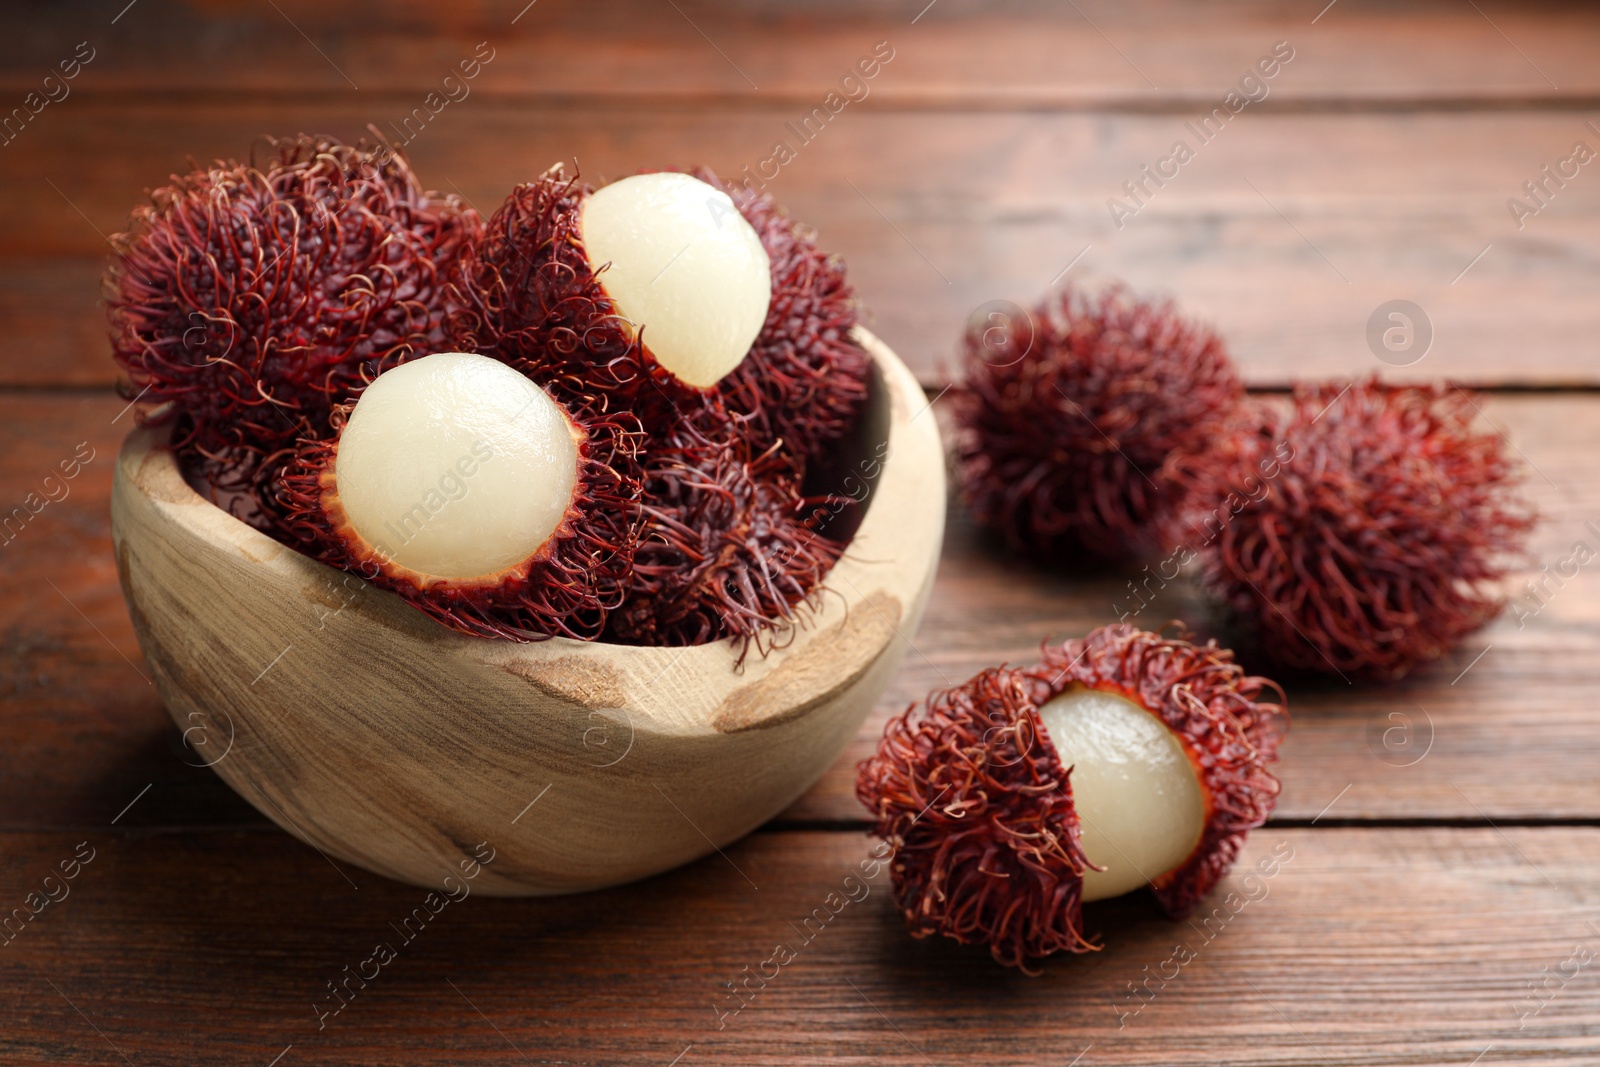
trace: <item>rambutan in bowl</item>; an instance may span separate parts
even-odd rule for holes
[[[557,895],[629,882],[693,860],[748,833],[798,798],[839,754],[887,685],[916,630],[938,565],[945,505],[944,457],[934,419],[916,380],[886,345],[857,330],[873,365],[871,396],[861,424],[829,466],[844,493],[866,494],[866,509],[843,557],[828,575],[817,613],[766,655],[726,641],[684,648],[638,647],[557,638],[529,644],[469,637],[446,629],[390,594],[284,547],[202,498],[187,485],[160,428],[139,428],[126,439],[118,459],[112,501],[113,538],[125,601],[156,684],[190,751],[268,818],[329,856],[404,882],[435,887],[493,849],[473,888],[497,895]]]

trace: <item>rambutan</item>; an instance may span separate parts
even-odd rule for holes
[[[799,470],[775,443],[753,457],[739,437],[717,439],[684,432],[674,445],[654,448],[645,460],[641,532],[625,604],[613,614],[609,636],[621,642],[654,645],[695,645],[729,637],[765,652],[799,625],[812,608],[824,577],[841,555],[844,546],[819,531],[813,517],[824,510],[824,502],[802,497]]]
[[[1085,553],[1108,559],[1125,559],[1155,546],[1154,527],[1176,505],[1177,491],[1163,467],[1172,454],[1204,449],[1222,430],[1245,392],[1218,336],[1180,317],[1171,304],[1140,301],[1119,285],[1093,296],[1069,285],[1052,295],[1030,313],[1002,323],[973,323],[965,339],[965,373],[950,391],[956,423],[959,476],[968,506],[979,524],[998,533],[1012,550],[1043,560]]]
[[[567,396],[565,405],[508,365],[476,354],[440,353],[409,362],[378,377],[354,405],[335,409],[336,437],[303,443],[280,474],[278,494],[288,533],[305,553],[387,588],[445,625],[469,634],[527,640],[557,635],[590,640],[602,633],[609,612],[620,606],[630,578],[638,515],[637,449],[640,435],[631,420]]]
[[[301,439],[327,437],[330,413],[385,369],[441,347],[458,260],[482,227],[477,214],[454,198],[424,191],[403,159],[387,148],[305,135],[268,142],[264,161],[223,161],[172,178],[172,184],[151,193],[151,203],[135,210],[129,230],[113,237],[115,252],[105,283],[114,357],[126,374],[125,393],[174,426],[172,442],[188,470],[221,495],[244,494],[235,511],[261,525],[262,458]]]
[[[1083,932],[1082,904],[1148,885],[1173,918],[1186,916],[1230,868],[1250,830],[1265,823],[1280,787],[1269,772],[1287,723],[1278,686],[1245,673],[1225,650],[1113,624],[1056,647],[1046,646],[1041,663],[1027,669],[993,668],[911,707],[890,721],[875,754],[858,767],[857,795],[872,813],[876,832],[896,850],[890,868],[897,902],[913,936],[944,935],[964,944],[986,944],[997,962],[1027,970],[1031,961],[1058,951],[1084,952],[1099,946]]]
[[[1180,563],[1198,557],[1204,583],[1272,660],[1286,667],[1392,678],[1446,654],[1500,611],[1504,600],[1498,588],[1510,565],[1523,556],[1535,516],[1519,496],[1522,473],[1501,434],[1473,428],[1479,410],[1470,393],[1447,385],[1388,385],[1374,376],[1363,381],[1297,385],[1288,415],[1261,408],[1252,427],[1232,435],[1215,450],[1174,459],[1168,472],[1186,487],[1186,504],[1167,526],[1166,539],[1181,552]]]
[[[684,409],[719,398],[758,454],[778,440],[797,458],[812,457],[844,434],[866,400],[868,360],[849,335],[856,322],[856,303],[840,261],[817,248],[813,232],[791,219],[766,195],[731,194],[710,170],[646,172],[595,190],[557,167],[514,191],[492,218],[472,261],[454,334],[457,345],[524,365],[535,378],[564,373],[578,375],[635,410],[648,427],[670,420],[663,407]],[[700,311],[703,318],[725,317],[740,327],[736,332],[712,331],[692,313],[657,322],[628,306],[645,304],[619,276],[625,259],[638,274],[654,272],[642,289],[654,297],[672,280],[719,302]],[[593,203],[635,185],[643,188],[611,211],[629,213],[629,234],[664,224],[671,235],[638,250],[607,237],[603,254],[595,249]],[[746,294],[747,278],[732,293],[723,277],[743,276],[757,263],[747,244],[754,242],[764,252],[767,284]],[[688,256],[699,245],[732,244],[727,265],[705,254],[697,265]],[[664,210],[649,183],[666,183],[673,210]],[[751,312],[759,306],[765,313],[752,334]],[[685,357],[683,351],[716,351],[713,357]]]
[[[634,412],[649,430],[672,422],[683,409],[702,405],[717,382],[743,360],[767,315],[771,274],[759,239],[725,194],[688,175],[668,172],[636,175],[596,190],[556,166],[533,182],[518,186],[489,220],[484,238],[472,255],[462,285],[463,309],[451,322],[456,345],[510,362],[541,383],[564,376]]]

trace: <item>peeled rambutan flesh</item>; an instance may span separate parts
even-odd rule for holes
[[[1287,416],[1261,407],[1252,426],[1231,436],[1222,448],[1175,460],[1170,470],[1186,486],[1186,504],[1167,526],[1166,536],[1184,562],[1198,557],[1203,582],[1268,658],[1287,668],[1393,678],[1445,655],[1502,609],[1501,582],[1510,566],[1526,554],[1527,537],[1536,520],[1520,496],[1521,470],[1498,432],[1473,427],[1479,409],[1468,392],[1446,385],[1388,385],[1374,377],[1356,382],[1298,385]]]
[[[1027,970],[1035,960],[1059,951],[1084,952],[1099,947],[1084,931],[1081,905],[1147,885],[1174,919],[1188,915],[1230,868],[1249,832],[1270,816],[1280,786],[1266,768],[1275,760],[1287,721],[1276,684],[1244,673],[1227,650],[1113,624],[1058,646],[1046,646],[1040,663],[1027,669],[993,668],[921,702],[890,721],[875,754],[858,767],[857,795],[872,813],[876,833],[895,849],[890,867],[896,901],[914,937],[942,935],[962,943],[987,945],[997,962]]]
[[[977,523],[997,533],[1011,549],[1043,563],[1083,555],[1123,561],[1156,546],[1155,528],[1177,505],[1178,490],[1164,469],[1170,456],[1206,448],[1224,429],[1245,392],[1220,339],[1208,329],[1183,319],[1170,304],[1144,302],[1118,286],[1094,295],[1068,285],[1027,314],[1002,323],[973,323],[965,339],[964,374],[951,390],[956,425],[959,475],[964,497]]]
[[[620,423],[562,403],[511,367],[475,353],[439,353],[409,362],[379,375],[340,423],[336,438],[304,442],[281,475],[280,499],[290,533],[308,554],[390,589],[437,620],[465,633],[528,640],[551,636],[592,639],[604,629],[608,613],[620,604],[632,562],[637,514],[637,433]]]
[[[766,319],[771,292],[768,258],[756,232],[732,211],[726,195],[687,173],[660,172],[635,175],[605,185],[586,198],[580,209],[580,229],[590,266],[617,311],[643,331],[643,346],[675,377],[695,388],[710,388],[741,363]]]
[[[304,136],[268,142],[267,159],[257,163],[220,162],[176,177],[134,213],[129,230],[112,238],[116,250],[105,284],[115,358],[127,376],[125,392],[174,425],[173,442],[189,476],[248,521],[267,528],[261,469],[265,457],[302,439],[327,437],[330,413],[386,368],[441,348],[458,262],[482,226],[475,213],[456,199],[423,190],[403,159],[382,148]]]

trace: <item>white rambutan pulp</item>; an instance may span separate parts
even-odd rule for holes
[[[1064,766],[1072,768],[1070,779],[1074,803],[1080,821],[1082,846],[1089,860],[1105,871],[1087,870],[1083,877],[1086,902],[1116,896],[1140,887],[1180,866],[1194,851],[1204,830],[1205,804],[1197,774],[1178,737],[1152,713],[1118,694],[1077,686],[1048,701],[1038,709],[1048,737]]]
[[[580,227],[589,264],[620,315],[642,330],[644,344],[666,370],[685,383],[702,388],[710,387],[740,364],[762,328],[771,298],[770,264],[758,236],[726,194],[687,174],[662,172],[629,177],[600,188],[583,202]]]
[[[364,390],[339,438],[334,474],[338,498],[354,531],[386,560],[433,578],[462,579],[493,575],[526,560],[554,534],[571,505],[577,481],[578,453],[574,429],[565,411],[538,386],[511,367],[481,355],[456,352],[430,355],[385,371]]]

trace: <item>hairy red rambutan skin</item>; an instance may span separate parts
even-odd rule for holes
[[[607,416],[574,403],[564,404],[578,445],[578,474],[573,500],[561,524],[535,553],[512,567],[485,578],[445,579],[422,575],[394,562],[352,528],[339,499],[334,467],[340,440],[303,441],[277,472],[277,502],[284,515],[284,527],[296,548],[320,561],[356,574],[398,595],[425,614],[454,630],[474,636],[533,641],[559,636],[591,641],[603,632],[609,614],[621,605],[630,581],[639,520],[638,450],[642,436],[629,416]],[[336,429],[341,430],[353,405],[343,405],[332,414]]]
[[[1249,830],[1261,825],[1271,813],[1279,787],[1265,766],[1274,761],[1287,720],[1281,705],[1258,700],[1265,691],[1282,692],[1266,679],[1247,676],[1215,642],[1201,646],[1116,624],[1045,650],[1040,664],[1025,670],[1002,667],[981,672],[963,685],[935,693],[890,721],[876,753],[858,767],[857,796],[873,812],[876,832],[896,849],[890,869],[897,901],[914,937],[942,934],[965,944],[987,944],[997,962],[1029,971],[1029,961],[1060,951],[1080,952],[1098,948],[1082,931],[1082,876],[1090,864],[1082,849],[1069,776],[1038,715],[1038,707],[1068,689],[1083,686],[1120,694],[1158,717],[1182,740],[1206,799],[1206,827],[1192,857],[1150,886],[1160,903],[1176,919],[1188,914],[1231,866]]]
[[[889,866],[895,897],[914,938],[942,934],[963,944],[987,944],[996,962],[1031,972],[1028,961],[1060,951],[1083,952],[1099,948],[1082,931],[1082,873],[1087,867],[1068,774],[1050,745],[1037,743],[1043,731],[1033,694],[1034,680],[1024,672],[1003,667],[983,671],[962,685],[935,693],[889,721],[875,755],[858,765],[857,796],[873,814],[875,832],[896,850]]]
[[[1158,717],[1182,741],[1194,767],[1206,801],[1205,830],[1193,854],[1178,868],[1157,879],[1150,887],[1167,912],[1176,919],[1188,915],[1232,865],[1250,830],[1263,825],[1274,809],[1280,786],[1266,768],[1276,760],[1287,725],[1284,694],[1275,682],[1248,674],[1214,640],[1201,645],[1119,624],[1099,628],[1083,638],[1044,648],[1041,662],[1027,673],[1034,684],[1035,703],[1040,705],[1074,685],[1120,694]],[[1277,696],[1276,703],[1261,699],[1268,692]]]
[[[1176,505],[1177,490],[1163,466],[1172,454],[1202,450],[1222,431],[1231,412],[1244,398],[1243,386],[1217,335],[1180,317],[1172,304],[1143,302],[1118,285],[1093,296],[1070,285],[1049,296],[1027,316],[1001,325],[973,323],[965,338],[965,375],[950,389],[956,423],[958,468],[964,496],[977,523],[998,533],[1012,550],[1041,560],[1084,553],[1110,560],[1126,560],[1156,545],[1153,527]]]
[[[1252,430],[1234,435],[1229,447],[1175,461],[1170,468],[1187,489],[1186,506],[1167,528],[1167,541],[1188,547],[1200,560],[1202,579],[1271,660],[1289,668],[1393,679],[1444,655],[1501,611],[1504,601],[1498,587],[1511,564],[1524,557],[1535,516],[1520,495],[1522,471],[1501,434],[1472,428],[1480,409],[1470,393],[1449,385],[1387,385],[1374,376],[1363,381],[1297,385],[1289,415],[1262,412]]]
[[[274,537],[279,536],[281,515],[273,498],[274,456],[286,453],[288,448],[272,454],[259,445],[212,448],[199,445],[192,442],[176,451],[180,471],[191,488],[211,503],[251,526]],[[183,440],[192,438],[192,420],[182,415],[172,416],[172,439]]]
[[[459,309],[451,316],[449,330],[457,348],[487,355],[514,366],[543,386],[561,380],[617,409],[631,411],[651,433],[676,421],[684,413],[713,404],[714,392],[693,388],[663,369],[648,351],[646,335],[618,313],[590,265],[581,234],[580,206],[593,189],[556,164],[535,181],[517,186],[486,224],[484,235],[469,254],[460,286]]]
[[[206,456],[220,478],[254,484],[251,461],[305,438],[327,437],[332,408],[357,396],[366,383],[389,366],[440,349],[460,256],[482,227],[476,213],[457,199],[423,190],[403,158],[384,147],[303,135],[267,141],[264,161],[223,161],[172,178],[172,184],[151,193],[151,204],[135,208],[129,229],[111,239],[115,250],[105,282],[114,356],[126,375],[125,394],[156,406],[152,417],[175,422],[174,447],[185,457]]]
[[[823,579],[842,554],[844,546],[813,530],[812,515],[823,503],[801,496],[799,470],[776,446],[752,458],[744,441],[682,433],[671,444],[653,447],[645,460],[641,531],[626,603],[612,615],[608,637],[623,643],[672,646],[695,645],[731,637],[747,651],[753,643],[763,655],[785,642],[814,609]]]
[[[786,449],[803,457],[815,457],[844,435],[866,402],[869,359],[850,336],[858,318],[855,294],[847,280],[842,260],[817,248],[814,231],[789,217],[770,195],[727,187],[710,169],[696,168],[691,175],[728,194],[759,237],[770,261],[772,293],[764,326],[743,362],[717,385],[730,411],[746,420],[753,449],[759,451],[780,440]]]

